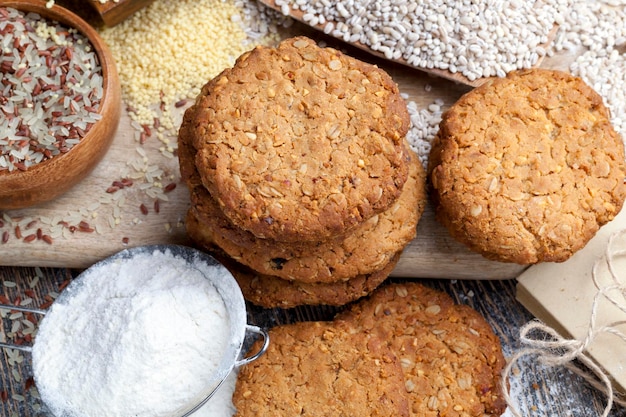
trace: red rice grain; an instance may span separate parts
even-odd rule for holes
[[[91,225],[85,221],[80,221],[78,226],[78,230],[82,232],[84,232],[91,233],[95,231],[95,229],[91,227]]]
[[[39,309],[44,310],[48,309],[53,303],[53,300],[49,300],[43,303],[39,306]]]
[[[27,391],[34,387],[35,383],[34,382],[34,378],[32,377],[28,377],[30,378],[27,378],[24,385],[24,389]]]
[[[67,286],[68,285],[70,284],[71,280],[72,279],[67,279],[65,280],[59,284],[59,288],[58,286],[59,291],[63,291]]]

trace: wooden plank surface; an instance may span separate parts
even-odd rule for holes
[[[96,169],[77,186],[53,202],[26,209],[4,212],[4,226],[0,228],[0,233],[9,232],[9,241],[0,245],[0,265],[83,268],[128,246],[157,243],[188,243],[184,228],[183,219],[189,205],[187,191],[179,181],[177,160],[164,157],[158,149],[164,145],[154,137],[149,138],[144,145],[139,145],[129,117],[124,112],[112,146]],[[393,275],[408,277],[466,278],[479,277],[484,279],[513,278],[523,270],[522,266],[488,261],[452,239],[444,228],[435,222],[432,207],[428,206],[418,228],[418,237],[408,246]],[[409,99],[417,104],[419,109],[425,108],[437,99],[444,100],[445,109],[471,88],[450,81],[428,75],[418,70],[379,59],[356,49],[347,49],[348,53],[378,65],[388,71]],[[148,154],[148,165],[157,166],[165,172],[161,183],[178,183],[176,189],[167,195],[170,201],[160,201],[160,213],[156,214],[153,209],[154,200],[140,190],[141,182],[136,180],[132,186],[115,193],[115,197],[124,199],[126,204],[101,204],[94,210],[101,198],[108,198],[106,191],[110,184],[135,171],[128,165],[142,158],[136,151],[139,146]],[[68,220],[75,226],[79,217],[97,231],[92,233],[76,232],[55,238],[52,246],[40,241],[25,243],[15,237],[14,226],[20,223],[23,236],[30,232],[23,229],[33,220],[37,221],[30,233],[40,227],[45,235],[55,228],[40,221],[41,217],[56,224],[60,220]],[[119,224],[112,228],[108,225],[115,210]],[[143,204],[149,209],[149,215],[143,215],[138,208]],[[23,220],[10,222],[7,218]],[[123,243],[126,237],[129,244]]]

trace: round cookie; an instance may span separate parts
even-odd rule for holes
[[[409,415],[407,400],[403,392],[403,377],[399,364],[384,342],[373,335],[353,333],[349,329],[331,322],[301,322],[292,324],[277,326],[269,330],[270,343],[268,349],[260,358],[240,369],[232,402],[237,410],[235,417],[260,416],[344,416],[401,417]],[[258,348],[258,344],[250,350]]]
[[[188,210],[185,224],[189,236],[195,243],[204,249],[209,251],[233,274],[241,289],[245,299],[256,305],[266,308],[291,308],[302,305],[324,305],[341,306],[366,296],[376,289],[379,285],[385,281],[399,260],[400,253],[396,254],[390,261],[379,270],[369,274],[359,275],[338,283],[307,283],[285,280],[278,277],[259,273],[237,262],[222,252],[213,242],[213,232],[208,226],[199,222],[192,210]]]
[[[395,83],[383,70],[345,55],[331,48],[320,48],[310,39],[299,37],[285,40],[275,48],[260,46],[238,58],[233,68],[227,69],[206,85],[194,104],[192,128],[193,147],[197,150],[196,163],[203,182],[226,216],[238,227],[249,231],[258,237],[287,242],[324,240],[342,234],[393,204],[399,195],[408,175],[408,156],[403,142],[410,122],[406,105]]]
[[[417,283],[383,285],[373,292],[371,296],[352,305],[350,309],[339,314],[334,321],[344,321],[359,332],[377,335],[388,342],[402,365],[412,416],[429,417],[447,416],[452,417],[468,417],[499,416],[504,412],[506,405],[501,395],[501,372],[505,363],[499,340],[483,317],[469,306],[456,304],[446,293],[429,288]]]
[[[399,199],[388,210],[369,219],[345,236],[322,242],[301,242],[287,243],[257,238],[251,233],[236,227],[223,213],[214,199],[202,184],[193,162],[193,148],[189,145],[187,131],[188,123],[184,121],[180,131],[178,153],[182,175],[189,185],[193,212],[202,223],[208,225],[214,232],[214,243],[230,257],[263,275],[269,275],[305,283],[331,283],[351,279],[356,276],[377,273],[415,237],[417,224],[426,204],[425,172],[417,156],[411,159],[408,178]]]
[[[344,236],[327,241],[315,243],[311,242],[286,243],[257,238],[250,233],[237,228],[222,215],[217,205],[206,190],[202,187],[196,187],[190,192],[194,211],[202,222],[211,226],[215,232],[215,243],[234,259],[262,274],[273,275],[284,279],[310,283],[328,283],[342,281],[358,275],[369,274],[379,270],[385,265],[415,237],[417,224],[426,204],[425,173],[418,158],[413,158],[410,169],[410,176],[397,202],[385,212],[375,215]]]
[[[626,173],[623,142],[610,123],[608,111],[602,102],[602,98],[579,78],[560,71],[534,69],[510,73],[507,78],[494,80],[465,94],[444,115],[430,154],[429,173],[437,219],[448,228],[452,236],[489,259],[526,264],[548,261],[561,262],[583,247],[602,225],[613,219],[622,207],[626,192],[624,181]]]

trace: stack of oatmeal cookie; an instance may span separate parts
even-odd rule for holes
[[[341,305],[368,294],[387,278],[405,246],[415,237],[416,227],[426,202],[424,169],[404,140],[410,122],[406,105],[392,79],[378,67],[358,61],[334,49],[318,47],[310,38],[298,37],[284,40],[276,48],[258,47],[240,57],[234,65],[206,84],[194,105],[187,110],[179,134],[179,157],[182,176],[190,189],[192,205],[187,216],[187,233],[200,246],[210,251],[232,271],[249,301],[265,307],[291,307],[303,304]]]

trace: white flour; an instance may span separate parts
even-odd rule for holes
[[[236,409],[232,402],[232,398],[235,388],[238,369],[233,369],[217,392],[213,396],[206,404],[192,415],[192,417],[231,417],[235,415]]]
[[[84,277],[82,286],[63,304],[55,302],[42,322],[34,344],[32,357],[35,381],[42,398],[56,416],[115,417],[119,416],[154,417],[167,415],[180,407],[186,406],[205,390],[209,377],[216,369],[229,341],[229,323],[224,303],[216,290],[201,273],[170,253],[155,252],[136,255],[131,259],[120,260],[89,271]]]

